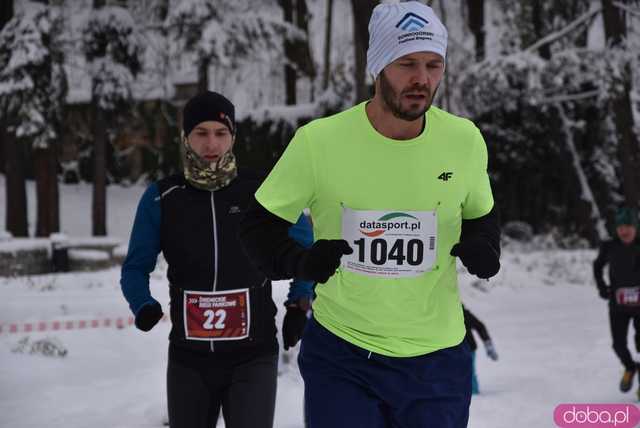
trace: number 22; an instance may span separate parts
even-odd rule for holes
[[[207,318],[203,325],[204,328],[210,330],[215,328],[219,330],[225,328],[226,311],[222,309],[215,311],[209,309],[204,312],[204,314]],[[217,315],[218,319],[214,325],[213,321]]]

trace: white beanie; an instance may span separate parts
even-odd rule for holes
[[[448,33],[446,29],[434,12],[432,8],[417,1],[409,1],[400,3],[386,4],[379,4],[374,9],[368,26],[369,34],[369,47],[367,53],[367,70],[375,79],[384,67],[399,58],[410,53],[426,51],[437,53],[445,59]]]

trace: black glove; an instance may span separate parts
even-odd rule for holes
[[[295,346],[301,338],[307,321],[307,310],[297,305],[286,305],[286,313],[283,322],[282,329],[282,333],[284,349],[287,350],[291,347]]]
[[[141,330],[146,332],[152,329],[159,321],[163,316],[163,312],[161,306],[158,302],[153,302],[155,303],[147,304],[141,308],[136,316],[135,320],[135,324],[137,328]]]
[[[331,276],[335,273],[341,262],[342,255],[353,253],[353,251],[345,240],[324,240],[322,239],[315,242],[310,249],[306,250],[298,263],[296,278],[313,281],[319,283],[326,283]]]
[[[611,295],[611,291],[610,287],[605,286],[603,287],[599,287],[598,292],[599,290],[599,296],[603,299],[607,300],[609,299]]]
[[[497,252],[489,242],[485,239],[478,237],[459,242],[453,246],[450,254],[455,257],[459,257],[463,264],[471,274],[475,275],[482,279],[487,279],[497,274],[500,268],[499,256]]]

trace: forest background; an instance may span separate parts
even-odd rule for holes
[[[5,1],[0,2],[0,173],[5,174],[5,235],[46,237],[60,230],[59,183],[92,182],[92,234],[106,236],[106,197],[109,186],[126,186],[154,180],[181,170],[179,109],[190,96],[205,89],[222,92],[236,104],[239,127],[235,150],[241,167],[269,171],[300,124],[348,108],[372,96],[372,80],[365,72],[369,17],[378,0],[81,0]],[[640,67],[640,1],[586,0],[426,0],[449,29],[448,66],[434,105],[473,120],[482,131],[489,149],[489,171],[503,223],[509,225],[512,233],[550,235],[561,247],[590,246],[608,237],[613,213],[620,204],[638,207],[640,199]],[[37,211],[35,227],[28,228],[26,181],[35,180]]]

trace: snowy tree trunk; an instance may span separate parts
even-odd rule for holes
[[[287,60],[284,67],[285,87],[285,104],[289,105],[293,105],[297,104],[297,80],[302,75],[308,77],[311,81],[310,89],[313,91],[313,82],[316,76],[316,72],[309,41],[309,11],[306,0],[279,0],[279,4],[283,11],[283,20],[288,23],[297,26],[306,36],[306,40],[296,39],[294,40],[284,39],[283,44],[284,55]],[[313,93],[312,91],[309,98],[313,98]]]
[[[331,66],[330,60],[331,58],[331,44],[333,9],[333,0],[327,0],[327,14],[325,24],[325,34],[324,57],[324,66],[322,87],[324,91],[328,88]]]
[[[296,90],[297,82],[297,78],[296,71],[291,63],[294,59],[295,53],[293,44],[290,40],[284,39],[284,53],[287,60],[284,66],[285,90],[285,105],[295,105],[297,102],[297,94]],[[280,5],[283,11],[283,17],[284,21],[293,24],[294,9],[293,2],[296,0],[280,0]]]
[[[20,150],[20,146],[17,142],[14,134],[8,130],[9,124],[8,119],[0,117],[0,143],[3,148],[3,154],[5,178],[5,195],[6,199],[5,204],[6,210],[5,227],[14,237],[28,237],[27,203],[26,192],[26,184],[24,170],[24,158]],[[13,0],[0,2],[0,29],[13,18],[14,13]]]
[[[532,4],[533,9],[532,12],[532,22],[535,35],[537,40],[539,40],[546,36],[543,23],[543,15],[542,6],[540,1],[533,1]],[[550,44],[542,44],[538,49],[538,53],[540,57],[546,60],[550,60],[551,56]]]
[[[6,230],[16,237],[28,237],[27,205],[25,176],[24,169],[24,157],[21,151],[21,147],[13,133],[7,131],[6,122],[0,125],[0,140],[3,144],[5,157],[6,189]]]
[[[607,231],[605,222],[598,207],[596,200],[581,163],[580,155],[575,145],[573,130],[572,131],[573,123],[567,115],[562,105],[556,103],[556,107],[562,124],[562,133],[569,153],[571,157],[572,163],[581,188],[581,194],[580,198],[584,201],[589,204],[591,211],[591,220],[598,238],[601,242],[610,238]]]
[[[296,24],[299,29],[303,31],[306,36],[306,40],[296,40],[295,47],[296,45],[295,61],[298,66],[299,71],[309,78],[310,82],[309,86],[310,90],[309,98],[312,103],[314,100],[314,84],[317,74],[313,58],[309,33],[309,25],[310,15],[307,0],[296,0]]]
[[[613,115],[618,141],[618,152],[622,170],[623,188],[626,205],[638,208],[640,199],[640,147],[638,139],[633,130],[634,122],[630,98],[632,69],[626,63],[622,75],[622,81],[618,82],[622,87],[615,96],[612,103]],[[626,37],[626,24],[623,11],[614,6],[612,0],[602,0],[605,34],[608,46],[619,47],[623,43]]]
[[[450,73],[445,72],[443,78],[442,87],[443,85],[443,90],[444,106],[445,110],[450,111],[451,107],[451,103],[450,78]],[[440,16],[443,24],[446,28],[448,25],[447,20],[446,5],[444,0],[440,0]]]
[[[106,153],[107,127],[105,114],[95,93],[95,80],[92,84],[92,117],[93,138],[94,150],[93,148],[94,161],[92,203],[92,232],[93,236],[106,236]],[[93,0],[93,9],[98,9],[105,6],[105,0]]]
[[[5,167],[6,161],[5,163],[4,147],[3,138],[4,132],[0,132],[0,174],[4,174],[5,172]],[[1,123],[0,126],[2,126]]]
[[[13,0],[3,0],[0,4],[0,29],[2,29],[6,23],[8,23],[12,18],[14,14]]]
[[[211,61],[206,55],[200,59],[198,66],[198,93],[205,92],[209,90],[209,69]]]
[[[475,42],[475,53],[476,61],[482,61],[485,56],[485,35],[486,33],[484,27],[485,24],[484,19],[484,0],[466,0],[467,8],[468,26],[474,36]]]
[[[36,183],[37,209],[37,214],[36,237],[47,237],[53,233],[59,232],[59,204],[57,174],[57,159],[55,147],[51,144],[46,148],[37,148],[33,151],[34,159],[34,172]]]
[[[59,208],[58,169],[58,149],[63,127],[60,122],[60,116],[55,114],[57,109],[60,113],[64,108],[65,96],[61,92],[60,99],[50,99],[53,104],[48,107],[51,115],[50,126],[56,130],[56,138],[50,138],[46,147],[35,147],[33,153],[34,172],[36,184],[37,210],[36,237],[47,237],[60,231]],[[63,52],[55,49],[50,49],[50,59],[47,63],[46,73],[51,77],[54,73],[53,68],[55,63],[64,63]],[[53,42],[49,39],[50,47]],[[54,33],[53,38],[59,35]],[[48,0],[49,5],[53,0]],[[55,84],[52,79],[51,84]],[[65,89],[64,94],[68,91]]]
[[[94,102],[94,113],[93,117],[94,135],[94,164],[93,195],[92,214],[93,236],[106,236],[106,156],[107,132],[105,120],[105,114],[96,102]]]
[[[13,0],[8,0],[0,2],[0,30],[12,19],[13,15]],[[0,172],[5,172],[5,153],[4,146],[2,137],[0,134]]]
[[[366,84],[366,54],[368,47],[368,25],[373,9],[379,3],[375,0],[351,0],[353,20],[354,42],[354,56],[355,62],[354,73],[354,77],[356,104],[371,97]]]

